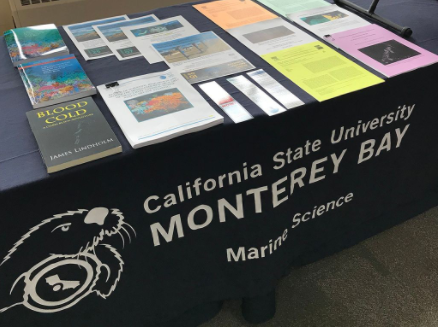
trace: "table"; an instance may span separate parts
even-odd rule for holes
[[[149,325],[168,323],[195,324],[208,319],[218,309],[220,300],[245,297],[247,308],[255,310],[251,303],[264,296],[272,300],[276,283],[290,268],[321,258],[402,222],[438,204],[438,149],[434,146],[438,136],[437,86],[438,64],[390,79],[386,83],[322,103],[318,103],[254,54],[187,4],[153,11],[159,19],[182,15],[201,31],[213,30],[257,67],[262,68],[307,104],[270,118],[223,79],[216,80],[256,118],[236,125],[226,115],[224,125],[133,151],[100,96],[94,99],[123,144],[124,153],[51,175],[47,174],[24,113],[32,109],[17,72],[10,64],[3,40],[0,47],[0,114],[0,190],[1,228],[0,251],[3,262],[0,267],[0,323],[4,325],[68,325],[72,326]],[[435,0],[387,0],[379,5],[378,13],[414,29],[413,42],[438,54],[438,6]],[[77,56],[94,85],[166,69],[165,63],[150,65],[142,58],[121,62],[114,57],[86,63],[65,33],[60,31],[69,48]],[[95,208],[110,209],[104,223],[85,221],[86,216]],[[129,15],[134,18],[150,12]]]

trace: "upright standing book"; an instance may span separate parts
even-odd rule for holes
[[[19,72],[24,84],[31,102],[35,109],[73,100],[96,94],[96,89],[89,79],[74,55],[63,55],[65,56],[56,57],[39,61],[36,61],[18,66]]]
[[[69,50],[65,44],[57,28],[54,24],[48,24],[46,25],[42,25],[29,27],[25,27],[13,29],[4,32],[4,36],[10,57],[14,65],[17,66],[35,60],[53,57],[68,54]]]
[[[36,139],[44,162],[47,167],[48,174],[121,152],[122,148],[116,136],[95,103],[91,97],[72,102],[68,102],[49,107],[42,110],[31,111],[26,114]]]

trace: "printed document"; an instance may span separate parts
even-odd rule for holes
[[[110,48],[105,43],[93,27],[95,25],[111,23],[121,21],[129,20],[128,16],[125,15],[121,16],[92,21],[76,24],[64,26],[64,29],[71,39],[86,61],[107,57],[114,55]]]
[[[152,44],[154,48],[171,68],[179,72],[191,84],[213,79],[253,69],[255,67],[214,33],[210,31],[194,35],[160,43]]]
[[[153,43],[158,43],[172,40],[196,34],[200,32],[195,28],[182,16],[177,16],[171,18],[165,19],[158,22],[139,25],[134,27],[123,27],[121,28],[124,33],[145,58],[151,64],[163,61],[163,59],[155,50],[152,46]]]
[[[340,54],[321,42],[316,42],[307,44],[268,54],[261,57],[292,81],[320,102],[384,82],[384,81]]]
[[[142,56],[139,51],[128,38],[122,30],[121,27],[130,27],[135,26],[141,24],[149,23],[158,21],[158,18],[154,15],[150,15],[127,21],[92,26],[94,28],[101,38],[112,51],[120,61]]]
[[[157,72],[123,80],[107,85],[101,85],[97,87],[100,93],[132,147],[137,148],[161,142],[188,133],[205,129],[223,122],[223,117],[217,113],[199,93],[177,72],[168,70],[163,72]]]
[[[298,12],[312,9],[327,6],[331,4],[323,0],[264,0],[258,0],[263,4],[279,14],[283,16],[287,17],[288,14],[293,14]]]

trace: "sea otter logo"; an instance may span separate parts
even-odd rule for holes
[[[124,215],[117,209],[110,209],[100,207],[90,210],[80,209],[76,211],[69,211],[44,220],[38,225],[32,228],[16,242],[0,264],[0,274],[5,273],[2,277],[0,284],[0,313],[4,312],[13,307],[20,305],[37,312],[46,313],[58,312],[72,307],[89,294],[95,293],[102,298],[107,298],[115,289],[120,279],[123,269],[124,262],[117,250],[106,242],[112,236],[118,235],[121,239],[124,248],[126,237],[131,243],[131,234],[137,235],[134,228],[124,221]]]

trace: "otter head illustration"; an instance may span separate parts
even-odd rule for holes
[[[88,279],[86,287],[80,285],[79,281],[69,285],[73,293],[76,288],[80,289],[81,299],[91,292],[96,292],[99,296],[106,298],[113,292],[120,279],[124,264],[116,248],[109,244],[110,237],[118,236],[121,240],[124,249],[126,239],[132,240],[132,234],[136,235],[134,228],[125,221],[123,213],[117,209],[110,209],[103,207],[97,207],[90,210],[80,209],[56,215],[43,221],[32,228],[16,242],[0,264],[0,277],[4,278],[3,273],[7,273],[8,278],[15,280],[4,285],[8,290],[10,297],[18,291],[15,302],[4,308],[0,304],[0,313],[12,307],[20,304],[37,311],[48,312],[30,300],[33,296],[42,303],[41,299],[35,294],[36,284],[41,285],[42,273],[51,273],[51,277],[46,279],[46,284],[63,281],[56,271],[60,271],[59,267],[74,264],[88,268],[87,273]],[[67,308],[64,304],[62,308],[50,309],[50,313]],[[89,262],[94,263],[95,270],[90,269]],[[55,292],[59,291],[60,286],[56,286]],[[87,294],[81,291],[87,287]],[[67,303],[69,308],[74,303]],[[104,271],[105,275],[101,275]]]

